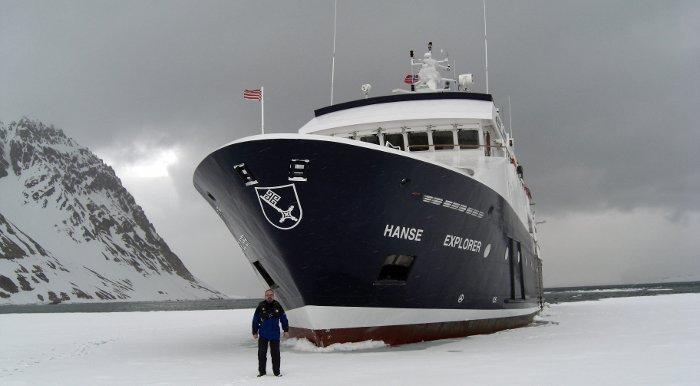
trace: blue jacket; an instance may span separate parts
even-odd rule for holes
[[[280,335],[279,324],[282,323],[282,328],[286,333],[289,330],[288,321],[285,313],[281,305],[276,301],[269,303],[264,300],[256,307],[252,322],[252,333],[254,334],[258,333],[262,337],[269,340],[280,340]]]

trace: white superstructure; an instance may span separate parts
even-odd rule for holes
[[[510,204],[524,225],[536,241],[536,231],[533,204],[529,190],[522,177],[522,168],[515,155],[513,138],[506,130],[499,113],[492,100],[464,99],[432,99],[428,100],[410,100],[362,105],[319,114],[299,129],[299,134],[313,134],[354,139],[376,147],[397,149],[457,170],[494,190]],[[437,66],[429,69],[422,68],[421,72],[434,74],[429,82],[419,80],[414,83],[419,87],[411,87],[416,91],[394,90],[403,93],[448,92],[452,79],[439,78],[443,83],[436,82]],[[462,74],[462,80],[467,75],[471,83],[471,74]],[[432,66],[440,62],[432,59]],[[422,66],[427,67],[423,59]]]

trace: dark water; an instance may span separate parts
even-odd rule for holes
[[[4,305],[0,306],[0,314],[15,313],[50,313],[73,312],[122,312],[145,311],[172,311],[195,310],[213,310],[254,308],[263,299],[226,299],[224,300],[197,300],[175,301],[151,301],[129,302],[112,302],[68,304],[63,303],[59,304],[37,305]]]
[[[223,300],[162,301],[140,302],[117,302],[41,305],[6,305],[0,306],[0,314],[15,313],[50,313],[73,312],[122,312],[147,311],[217,310],[254,308],[262,299],[227,299]],[[617,297],[650,296],[683,293],[700,293],[700,282],[682,282],[678,283],[656,283],[598,286],[570,287],[549,288],[545,290],[545,302],[552,303],[583,301]]]
[[[700,293],[700,282],[679,282],[677,283],[657,283],[635,284],[600,286],[570,287],[549,288],[544,291],[545,302],[552,303],[571,302],[580,301],[595,300],[607,298],[642,296],[651,296],[684,293]]]

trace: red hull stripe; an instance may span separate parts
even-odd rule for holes
[[[535,314],[512,317],[452,322],[385,326],[357,328],[344,328],[315,330],[291,327],[289,331],[292,337],[305,338],[322,348],[335,343],[360,342],[370,340],[382,341],[389,345],[396,345],[441,339],[464,337],[471,335],[492,333],[501,330],[525,326],[532,322]]]

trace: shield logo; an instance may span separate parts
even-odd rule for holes
[[[279,229],[284,230],[288,230],[293,228],[298,225],[302,218],[303,212],[296,189],[295,184],[289,184],[273,187],[255,187],[256,194],[263,213],[269,223]]]

